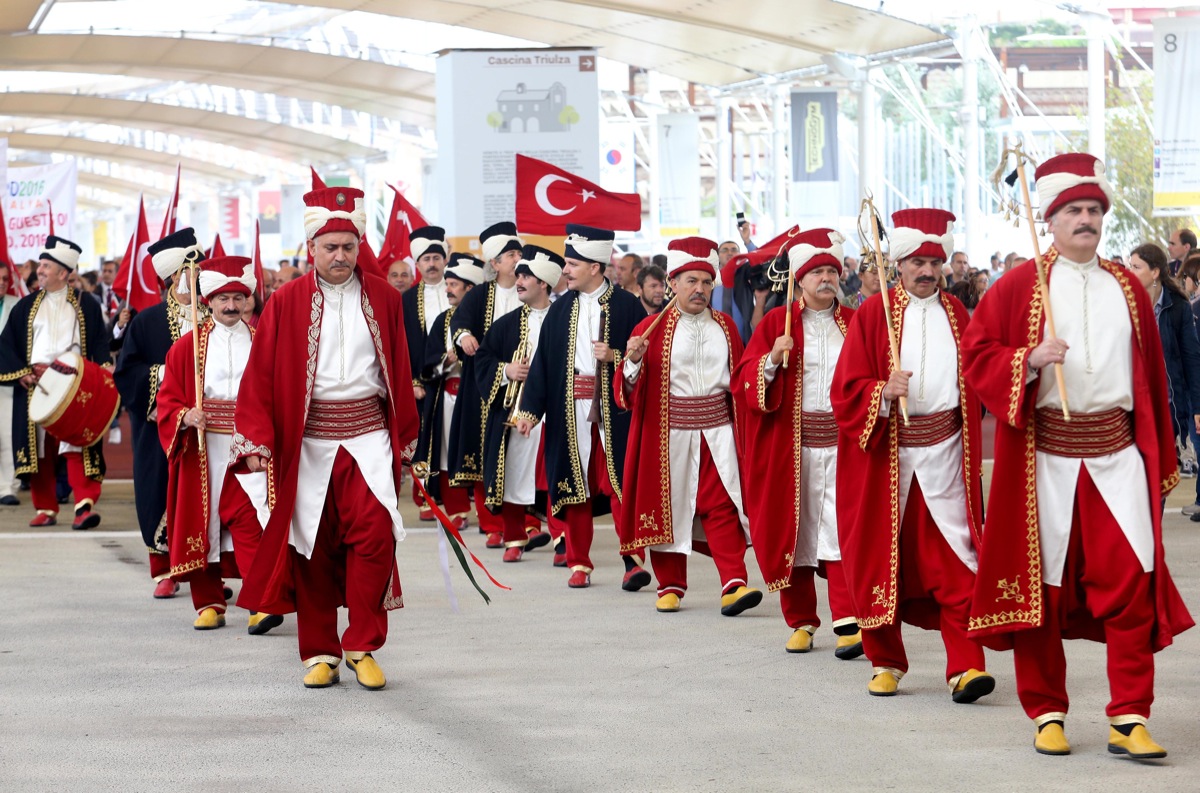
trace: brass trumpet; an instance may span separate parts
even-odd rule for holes
[[[525,380],[519,381],[514,380],[507,384],[503,403],[503,407],[509,412],[504,424],[507,427],[515,427],[517,422],[516,416],[520,411],[521,400],[525,384]],[[511,363],[518,364],[528,364],[532,356],[532,349],[528,341],[521,341],[514,352]]]

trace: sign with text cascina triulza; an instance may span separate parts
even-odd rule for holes
[[[1200,73],[1200,19],[1173,17],[1153,20],[1154,42],[1154,147],[1153,214],[1157,216],[1190,215],[1200,212],[1200,133],[1192,80]]]
[[[541,159],[596,183],[599,179],[599,111],[596,50],[592,49],[546,48],[522,50],[453,50],[441,52],[437,61],[436,80],[438,160],[436,167],[439,198],[437,216],[430,221],[444,226],[450,236],[474,237],[494,222],[515,220],[515,155],[519,153]]]

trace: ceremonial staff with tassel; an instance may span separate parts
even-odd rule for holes
[[[1032,163],[1036,166],[1031,157],[1024,152],[1022,141],[1018,141],[1015,145],[1004,149],[1001,161],[993,177],[993,182],[998,190],[1001,177],[1007,165],[1010,155],[1015,158],[1016,169],[1006,177],[1005,181],[1011,188],[1015,181],[1019,181],[1022,200],[1022,206],[1019,211],[1024,213],[1028,224],[1037,276],[1039,293],[1045,310],[1046,339],[1058,339],[1056,331],[1043,260],[1040,248],[1026,172],[1026,163]],[[1053,363],[1056,385],[1061,403],[1061,409],[1064,421],[1070,421],[1071,417],[1068,402],[1067,390],[1061,360]],[[1015,219],[1018,226],[1020,221],[1019,216]],[[1008,212],[1013,213],[1013,209],[1010,205]]]
[[[881,238],[883,234],[882,229],[882,222],[874,205],[872,196],[869,194],[863,199],[860,210],[859,227],[860,238],[864,236],[862,222],[866,220],[870,227],[873,250],[863,256],[872,255],[880,285],[880,292],[887,329],[892,371],[900,371],[900,360],[899,349],[891,306],[891,300],[888,289],[887,260],[882,252]],[[900,396],[898,401],[904,424],[909,424],[908,402],[906,396]],[[861,242],[866,243],[865,237]]]

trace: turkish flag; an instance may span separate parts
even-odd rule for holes
[[[410,203],[396,187],[392,186],[394,198],[383,243],[378,258],[379,265],[384,272],[397,260],[410,258],[411,253],[410,242],[410,234],[415,229],[430,225],[415,206]]]
[[[144,206],[144,202],[140,198],[138,222],[122,260],[113,285],[113,292],[130,308],[139,311],[157,304],[162,300],[158,277],[148,250],[150,243],[148,228]]]
[[[255,231],[254,246],[252,255],[253,271],[256,282],[254,293],[257,305],[261,311],[265,300],[264,287],[264,274],[261,256],[260,235],[260,224],[256,218],[255,227]]]
[[[639,231],[641,224],[641,201],[637,194],[611,193],[593,183],[541,160],[516,154],[516,221],[519,230],[528,233],[565,236],[567,223],[577,223],[612,230]]]
[[[179,198],[179,192],[181,172],[181,164],[177,164],[177,173],[172,197],[163,220],[162,230],[159,238],[160,240],[176,232],[177,230],[177,217]]]
[[[219,231],[215,236],[213,244],[207,253],[207,258],[221,258],[226,257],[226,254],[220,239]]]

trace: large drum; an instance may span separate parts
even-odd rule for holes
[[[29,418],[59,440],[79,447],[88,447],[100,442],[109,428],[119,408],[120,398],[111,373],[101,366],[86,360],[76,353],[69,351],[50,364],[34,387],[29,404]]]

